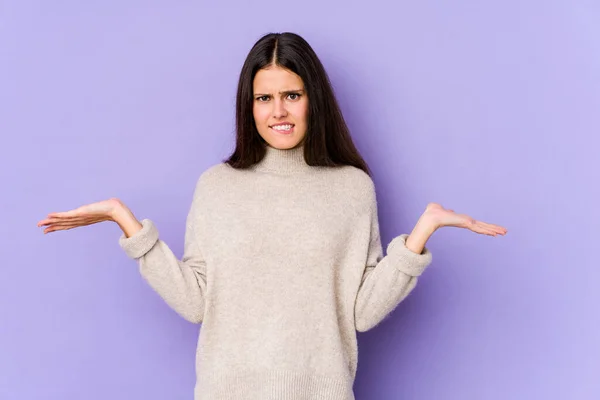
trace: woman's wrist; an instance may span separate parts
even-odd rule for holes
[[[124,233],[126,237],[131,237],[137,232],[142,229],[142,225],[137,219],[129,208],[119,200],[116,200],[114,207],[110,213],[109,213],[111,220],[118,224],[121,229]]]

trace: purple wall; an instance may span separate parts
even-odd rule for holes
[[[173,313],[139,276],[136,266],[118,247],[119,227],[106,223],[44,236],[35,224],[49,212],[65,210],[117,195],[139,216],[155,219],[163,238],[179,256],[182,252],[185,217],[196,179],[203,170],[226,156],[233,144],[234,100],[238,73],[249,48],[264,32],[290,30],[300,33],[313,45],[329,72],[357,145],[373,169],[379,195],[382,235],[386,244],[396,234],[409,232],[429,200],[482,219],[509,228],[507,236],[494,238],[455,228],[442,228],[428,242],[435,260],[415,291],[381,326],[359,336],[359,368],[355,389],[358,400],[401,399],[421,400],[600,399],[600,264],[598,260],[600,145],[600,3],[589,1],[401,2],[372,1],[354,6],[343,1],[258,2],[76,1],[43,2],[8,0],[0,7],[0,176],[2,184],[0,235],[0,399],[191,399],[194,380],[194,355],[198,328]]]

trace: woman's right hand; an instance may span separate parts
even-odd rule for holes
[[[117,198],[110,199],[81,206],[72,210],[61,212],[55,212],[48,214],[46,218],[38,222],[37,227],[45,227],[43,234],[61,230],[67,230],[82,226],[85,226],[105,221],[115,221],[115,216],[122,210],[127,207]]]

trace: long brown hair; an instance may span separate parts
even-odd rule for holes
[[[234,151],[224,162],[235,168],[242,169],[247,168],[262,160],[265,154],[265,141],[258,133],[253,116],[253,83],[256,73],[261,69],[273,64],[289,70],[300,76],[304,84],[309,102],[309,106],[306,135],[304,139],[304,158],[307,164],[313,166],[329,166],[350,165],[360,169],[370,175],[368,166],[359,153],[355,146],[334,94],[329,78],[321,62],[307,41],[297,34],[288,32],[267,34],[258,40],[251,49],[240,72],[236,99],[236,146]]]

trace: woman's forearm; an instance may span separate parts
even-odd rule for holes
[[[420,254],[422,253],[425,246],[431,235],[435,232],[437,228],[435,222],[430,218],[426,215],[422,215],[419,219],[406,241],[406,247],[415,253]]]

